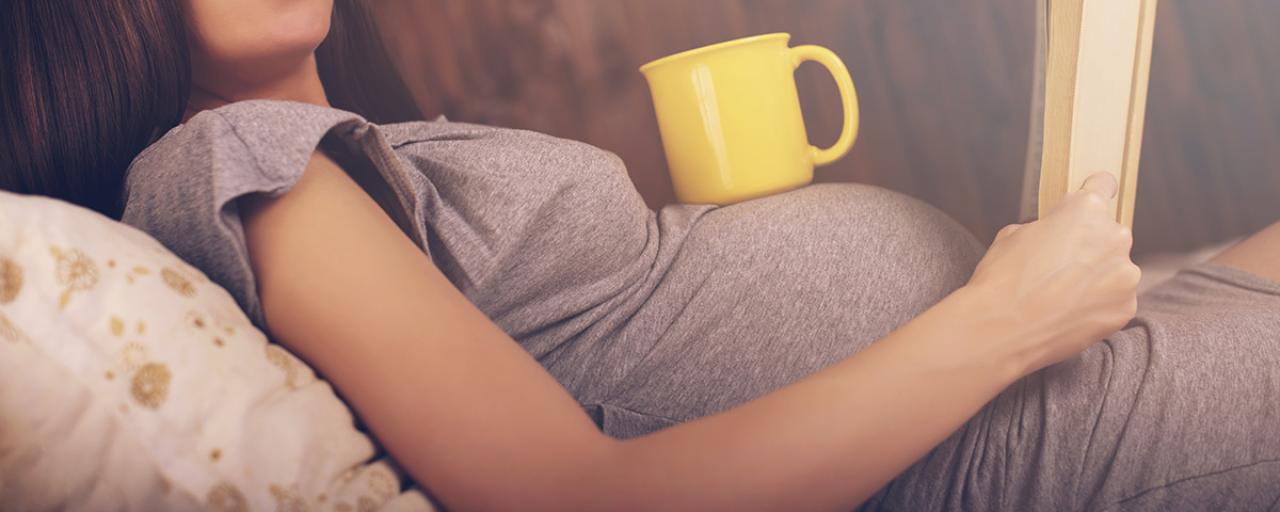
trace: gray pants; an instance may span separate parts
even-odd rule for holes
[[[866,510],[1267,510],[1280,501],[1280,284],[1236,270],[1206,263],[1141,297],[1139,316],[1130,326],[1073,360],[1020,381],[996,398],[956,433],[875,496]],[[715,210],[698,223],[667,281],[682,291],[681,300],[655,304],[639,317],[664,324],[656,344],[628,360],[599,360],[588,366],[550,368],[561,379],[582,384],[570,388],[609,435],[635,436],[727,409],[801,378],[867,347],[965,283],[984,248],[953,220],[923,203],[878,188],[854,185],[824,185]],[[600,389],[589,386],[595,372],[625,375]]]

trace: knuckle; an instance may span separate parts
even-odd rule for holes
[[[1127,227],[1117,224],[1115,229],[1112,232],[1112,238],[1117,246],[1124,247],[1131,246],[1134,240],[1132,231]]]
[[[1141,281],[1142,275],[1142,271],[1140,267],[1128,261],[1121,269],[1120,274],[1122,278],[1124,286],[1127,288],[1134,288]]]

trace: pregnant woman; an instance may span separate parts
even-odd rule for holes
[[[898,194],[858,184],[817,186],[723,208],[695,204],[646,209],[617,157],[589,146],[528,132],[445,122],[401,122],[416,115],[388,63],[360,3],[348,0],[101,0],[68,6],[44,0],[8,0],[0,9],[5,70],[0,75],[0,188],[74,200],[148,231],[230,291],[256,323],[323,373],[413,479],[453,510],[814,510],[858,508],[897,510],[1265,509],[1280,497],[1280,225],[1258,234],[1211,263],[1195,267],[1139,300],[1128,232],[1110,219],[1103,199],[1115,193],[1115,182],[1097,176],[1041,221],[1004,229],[988,251],[940,211]]]

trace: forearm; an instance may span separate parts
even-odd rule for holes
[[[616,480],[603,487],[616,489],[613,505],[628,504],[637,509],[724,509],[729,510],[846,508],[865,499],[947,437],[992,398],[1022,374],[1022,365],[998,349],[1000,337],[1022,334],[1003,327],[989,311],[987,299],[967,289],[952,296],[881,341],[845,361],[793,385],[725,413],[624,443],[618,452],[620,471],[607,476]]]
[[[377,385],[378,395],[358,401],[364,405],[383,404],[371,424],[419,481],[453,491],[441,494],[448,504],[465,509],[608,510],[803,510],[848,508],[862,501],[942,441],[1023,372],[1015,355],[1001,351],[1008,337],[1026,335],[1020,327],[999,317],[983,294],[963,289],[859,354],[792,385],[723,413],[622,443],[592,431],[582,415],[569,413],[568,404],[550,404],[536,397],[534,386],[512,387],[499,381],[537,381],[540,377],[519,366],[489,368],[502,377],[481,385],[493,387],[492,396],[507,396],[502,411],[482,412],[475,404],[455,403],[443,409],[470,411],[455,418],[427,417],[400,404],[424,401],[423,393]],[[458,431],[463,423],[474,425],[466,438],[432,440],[431,430]],[[408,374],[417,364],[401,358],[406,367],[390,372]],[[498,418],[511,414],[525,419],[517,425]],[[451,447],[427,453],[413,447]],[[439,472],[442,462],[454,471]],[[475,421],[480,414],[492,416],[485,421]]]
[[[419,481],[438,488],[448,504],[463,509],[591,510],[595,509],[800,510],[848,508],[862,501],[945,439],[993,397],[1024,373],[1025,365],[1003,349],[1010,337],[1027,335],[1024,327],[1000,317],[989,297],[967,288],[953,295],[866,350],[804,380],[726,412],[630,441],[617,442],[589,429],[589,421],[563,404],[549,404],[535,395],[536,386],[509,386],[506,382],[533,382],[543,378],[518,365],[489,368],[497,378],[478,385],[495,388],[486,393],[507,398],[500,410],[459,402],[441,408],[405,409],[403,404],[450,399],[405,387],[373,386],[377,394],[357,401],[365,406],[381,404],[378,411],[366,409],[373,428]],[[394,374],[409,374],[421,364],[397,357],[399,369],[382,366]],[[456,432],[470,423],[468,436],[434,439],[433,431]],[[468,411],[455,417],[425,416],[427,409]],[[500,357],[482,355],[470,367],[490,366]],[[525,418],[517,425],[499,419],[510,414]]]

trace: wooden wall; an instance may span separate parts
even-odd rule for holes
[[[851,157],[820,172],[820,181],[855,181],[881,185],[916,196],[941,208],[986,240],[1000,227],[1017,219],[1030,100],[1034,3],[1024,0],[382,0],[377,13],[393,51],[420,103],[428,112],[447,114],[451,119],[531,129],[585,141],[618,153],[628,164],[638,189],[655,208],[673,199],[646,84],[636,68],[654,58],[722,40],[775,31],[793,32],[795,43],[828,45],[848,62],[861,94],[863,132]],[[1140,183],[1137,231],[1139,252],[1183,249],[1248,232],[1280,218],[1280,71],[1280,36],[1267,20],[1280,19],[1280,2],[1269,0],[1164,0],[1159,20],[1143,175]],[[801,93],[812,137],[822,145],[834,140],[840,124],[839,95],[820,67],[807,65],[800,73]]]

